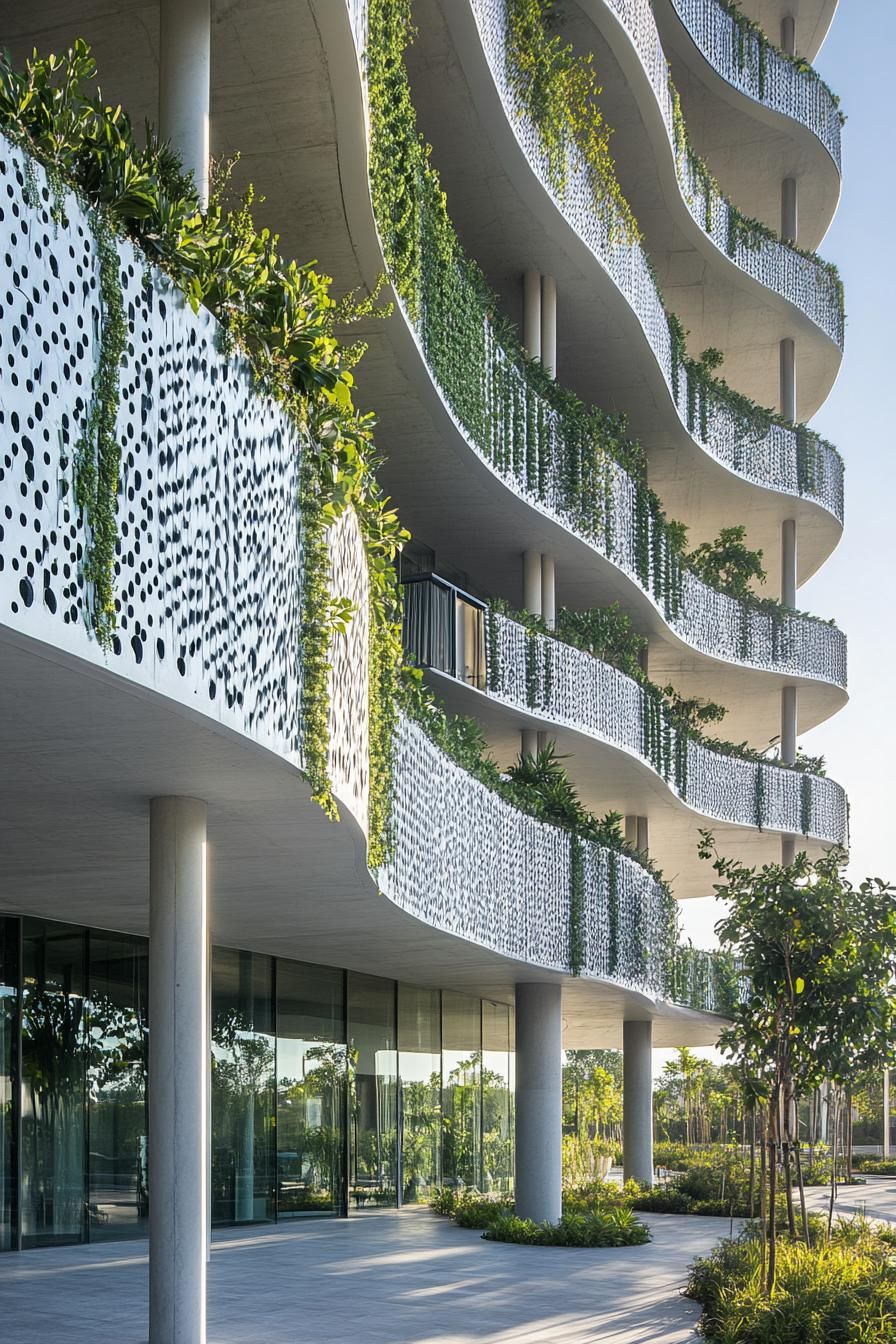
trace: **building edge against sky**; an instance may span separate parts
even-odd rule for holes
[[[245,360],[221,351],[217,328],[124,240],[113,242],[126,326],[115,431],[122,450],[115,577],[119,629],[108,654],[89,631],[83,522],[63,486],[101,352],[108,256],[76,198],[54,211],[54,184],[8,139],[2,144],[0,236],[14,280],[0,314],[7,350],[0,395],[9,448],[0,476],[4,843],[0,883],[2,1105],[0,1244],[6,1249],[150,1232],[152,1340],[201,1339],[206,1222],[245,1222],[415,1202],[441,1181],[516,1192],[519,1210],[539,1219],[560,1214],[560,1046],[626,1046],[626,1173],[651,1180],[650,1045],[712,1044],[727,1000],[710,962],[671,945],[669,896],[643,857],[658,858],[679,894],[699,894],[696,829],[712,825],[726,849],[765,860],[846,840],[846,800],[834,782],[797,768],[797,735],[845,702],[845,644],[837,631],[796,611],[804,525],[819,565],[838,540],[842,509],[817,474],[837,457],[792,423],[814,411],[839,356],[790,300],[731,256],[710,228],[686,238],[703,267],[731,388],[762,386],[775,366],[779,415],[743,426],[673,344],[654,275],[673,276],[678,221],[637,243],[610,229],[575,162],[558,182],[528,111],[510,88],[512,0],[419,0],[420,39],[405,53],[408,87],[444,182],[459,274],[464,253],[479,264],[541,374],[521,360],[492,311],[478,329],[456,322],[453,379],[432,288],[421,308],[393,270],[395,246],[375,208],[382,185],[371,41],[395,20],[386,1],[309,0],[286,11],[162,1],[158,38],[124,12],[102,18],[0,5],[4,42],[17,60],[85,38],[96,52],[106,96],[160,122],[202,188],[210,159],[242,150],[237,181],[254,180],[289,256],[318,258],[341,292],[390,276],[396,311],[363,329],[370,348],[357,373],[359,402],[376,410],[385,484],[415,538],[402,562],[408,647],[447,706],[477,718],[502,768],[558,740],[586,806],[623,813],[627,853],[528,816],[469,774],[401,713],[393,752],[392,849],[377,873],[367,869],[370,788],[366,555],[350,514],[329,532],[329,589],[357,613],[330,645],[328,770],[343,819],[334,827],[310,798],[303,726],[301,459],[311,447],[254,387]],[[801,235],[802,200],[829,212],[799,99],[771,111],[700,55],[698,22],[719,24],[716,2],[648,4],[575,6],[572,40],[591,44],[607,67],[605,117],[626,117],[625,142],[661,184],[644,205],[679,219],[681,183],[666,174],[653,85],[627,73],[674,23],[687,131],[733,206],[749,212],[748,179],[707,128],[769,136],[769,161],[784,166],[776,257]],[[580,441],[549,380],[637,422],[652,481],[674,460],[693,542],[720,519],[778,537],[781,609],[737,601],[683,568],[628,461]],[[647,644],[642,671],[684,693],[731,703],[733,721],[754,750],[780,739],[778,764],[678,739],[634,677],[570,646],[560,616],[618,602]],[[566,487],[591,452],[601,463],[601,494],[585,502]],[[773,44],[792,56],[796,31],[784,0]],[[748,309],[758,345],[752,364],[739,345],[738,319]]]

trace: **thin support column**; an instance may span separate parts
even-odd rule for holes
[[[624,822],[624,833],[626,844],[640,853],[645,854],[649,853],[649,835],[648,818],[645,816],[627,815]]]
[[[782,524],[781,583],[781,602],[792,609],[796,607],[797,571],[797,532],[795,519],[786,519]],[[781,717],[780,750],[782,761],[791,764],[795,763],[798,713],[798,694],[796,686],[784,686],[781,693]],[[796,850],[795,836],[783,835],[782,840],[782,863],[789,864],[794,861]]]
[[[521,729],[521,755],[534,758],[537,754],[539,750],[539,732],[535,729],[527,729]]]
[[[541,291],[541,358],[543,366],[552,378],[557,377],[557,298],[556,283],[553,276],[542,276]]]
[[[541,614],[549,630],[554,630],[556,622],[556,575],[554,557],[543,553],[541,561],[541,599],[542,607]]]
[[[792,16],[787,16],[781,19],[781,48],[784,53],[790,56],[796,56],[795,31],[795,18]]]
[[[149,1344],[206,1344],[206,1242],[209,1062],[208,976],[208,927],[206,881],[206,803],[193,798],[165,797],[150,801],[149,1088],[150,1251]]]
[[[798,200],[797,179],[789,177],[782,180],[781,207],[781,237],[785,242],[796,243],[798,239]]]
[[[202,208],[207,207],[209,190],[211,21],[209,0],[161,0],[160,13],[159,84],[159,133],[180,155],[185,169],[192,174]]]
[[[648,1021],[624,1021],[623,1026],[623,1163],[625,1180],[633,1179],[644,1185],[652,1185],[654,1177],[653,1162],[652,1053],[652,1022]]]
[[[562,1037],[561,986],[557,983],[526,982],[516,985],[516,1002],[515,1201],[517,1215],[538,1222],[558,1223],[562,1210]]]
[[[796,423],[797,415],[797,396],[795,354],[795,346],[793,338],[783,338],[780,343],[780,394],[781,414],[784,419],[792,423]]]
[[[533,615],[539,616],[543,615],[542,580],[542,557],[540,552],[526,551],[523,556],[523,604],[525,609]]]
[[[540,359],[542,355],[542,292],[541,273],[535,270],[527,270],[523,277],[523,345],[530,358]]]

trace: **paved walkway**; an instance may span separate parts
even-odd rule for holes
[[[209,1276],[209,1342],[215,1344],[322,1344],[355,1340],[362,1344],[648,1344],[691,1344],[698,1308],[678,1295],[690,1262],[729,1230],[724,1220],[647,1216],[655,1236],[648,1246],[610,1250],[517,1247],[483,1242],[477,1232],[461,1229],[423,1209],[397,1213],[372,1213],[338,1221],[315,1220],[292,1227],[223,1232],[215,1238]],[[39,1250],[0,1256],[0,1338],[23,1344],[142,1344],[146,1339],[147,1264],[145,1243]]]
[[[690,1263],[730,1231],[725,1219],[643,1215],[655,1237],[648,1246],[610,1250],[517,1247],[483,1242],[478,1232],[462,1229],[423,1210],[361,1214],[346,1220],[313,1220],[289,1227],[230,1230],[216,1234],[209,1274],[209,1344],[417,1344],[693,1344],[698,1307],[679,1296]],[[145,1243],[129,1242],[0,1255],[0,1339],[33,1344],[146,1344],[147,1260]],[[896,1179],[869,1178],[867,1185],[843,1189],[836,1208],[841,1217],[866,1208],[868,1216],[896,1220]],[[825,1194],[816,1188],[810,1202],[821,1206]]]

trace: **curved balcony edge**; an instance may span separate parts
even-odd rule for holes
[[[808,62],[787,55],[750,21],[741,22],[717,0],[666,0],[694,48],[710,68],[733,89],[749,100],[799,125],[812,134],[828,153],[839,175],[842,171],[841,132],[843,121],[838,98]]]
[[[563,191],[555,188],[537,128],[517,110],[505,67],[506,40],[503,0],[465,0],[462,5],[446,7],[446,18],[458,50],[463,52],[489,105],[489,123],[494,128],[496,153],[508,164],[519,161],[526,200],[539,220],[554,234],[560,226],[559,243],[584,271],[597,269],[608,282],[606,301],[615,306],[621,323],[633,323],[646,345],[645,370],[658,406],[669,406],[673,429],[681,444],[745,483],[773,493],[811,501],[843,526],[843,462],[837,450],[803,425],[788,424],[772,413],[750,404],[714,380],[703,378],[687,358],[676,334],[676,323],[663,306],[649,260],[641,247],[622,238],[619,222],[596,211],[590,178],[583,164],[571,163]],[[366,5],[356,2],[360,18],[366,16]],[[487,30],[482,15],[493,16]]]
[[[650,0],[579,0],[582,9],[601,30],[600,13],[607,14],[615,31],[605,33],[628,76],[636,75],[635,64],[649,87],[664,131],[679,196],[686,208],[689,226],[696,226],[696,236],[711,243],[716,253],[760,287],[781,299],[821,332],[842,352],[844,344],[845,326],[842,285],[833,269],[819,256],[802,251],[744,217],[718,189],[691,149],[684,120],[679,109]],[[637,62],[624,59],[619,37],[623,33]],[[629,86],[637,93],[636,79],[632,78]]]
[[[425,403],[460,440],[459,453],[471,452],[490,478],[612,568],[646,602],[648,621],[671,637],[670,643],[723,665],[735,665],[846,690],[846,642],[842,632],[827,623],[779,608],[753,607],[707,586],[690,571],[680,571],[661,523],[651,515],[633,478],[608,456],[595,467],[573,459],[583,446],[563,442],[562,418],[526,380],[487,321],[483,333],[484,364],[477,396],[482,413],[474,426],[430,365],[426,328],[412,318],[399,294],[393,292],[395,311],[390,321],[407,375],[426,375]],[[355,250],[369,285],[388,269],[369,186],[370,128],[364,115],[364,144],[355,144],[356,116],[342,102],[335,111],[343,116],[340,138],[343,196]],[[353,0],[351,13],[356,75],[364,98],[367,0]],[[585,492],[587,517],[575,517],[564,478],[590,471],[593,478]],[[317,7],[332,62],[342,57],[340,28],[333,10]],[[363,173],[364,192],[353,179],[355,170]]]
[[[683,948],[675,939],[674,898],[635,860],[524,814],[477,781],[436,747],[419,726],[402,715],[395,740],[391,857],[376,875],[381,892],[402,909],[443,932],[484,946],[505,957],[550,971],[621,985],[655,1001],[667,1001],[722,1015],[730,1011],[738,991],[737,975],[730,957]],[[415,839],[422,832],[434,838],[423,850]]]
[[[831,779],[777,764],[732,755],[680,732],[660,703],[625,673],[559,638],[533,633],[517,622],[490,608],[485,615],[485,692],[516,709],[598,740],[636,759],[667,785],[671,793],[695,814],[732,825],[801,836],[839,847],[847,839],[847,808],[844,790]]]

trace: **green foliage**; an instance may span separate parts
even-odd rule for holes
[[[79,39],[63,57],[32,58],[20,73],[0,60],[0,127],[47,169],[59,217],[65,188],[75,191],[88,208],[99,251],[102,322],[99,363],[74,464],[75,498],[90,534],[83,574],[93,593],[93,625],[99,640],[108,648],[115,628],[114,570],[120,448],[115,439],[119,367],[125,336],[116,236],[127,235],[184,295],[194,310],[206,306],[220,322],[223,348],[241,352],[250,363],[259,391],[276,399],[296,424],[304,449],[301,477],[304,571],[301,635],[305,660],[302,708],[306,771],[315,797],[330,815],[336,815],[327,774],[328,657],[331,634],[348,617],[343,603],[329,593],[326,528],[348,508],[355,510],[365,538],[371,596],[371,844],[375,853],[382,846],[387,814],[388,748],[401,650],[392,562],[406,535],[376,482],[372,421],[353,409],[351,368],[359,351],[341,347],[333,332],[336,323],[371,310],[371,298],[338,308],[329,294],[330,279],[281,256],[277,236],[253,223],[253,189],[232,209],[223,203],[230,165],[218,172],[207,210],[201,211],[194,185],[174,153],[148,130],[144,143],[138,143],[126,113],[105,104],[99,91],[88,91],[97,69],[87,45]]]
[[[632,242],[641,241],[640,229],[620,188],[610,147],[611,129],[607,126],[599,102],[601,90],[591,54],[580,56],[555,32],[561,17],[553,0],[506,0],[508,35],[506,58],[508,78],[520,111],[525,111],[537,128],[545,151],[550,180],[559,194],[565,192],[570,164],[573,158],[584,166],[590,179],[595,203],[613,237],[618,235]]]
[[[746,529],[743,524],[721,529],[718,537],[714,541],[703,543],[687,556],[689,567],[711,586],[741,600],[752,596],[751,583],[755,580],[764,584],[767,575],[762,566],[762,551],[752,551],[745,545]]]
[[[695,151],[690,140],[681,107],[680,96],[670,76],[669,87],[672,106],[674,144],[679,165],[686,169],[689,181],[697,186],[703,199],[704,227],[711,234],[718,211],[724,205],[727,209],[727,225],[725,247],[728,256],[736,260],[740,246],[756,252],[770,244],[776,248],[785,248],[811,262],[828,284],[831,300],[836,309],[842,330],[844,311],[844,294],[842,281],[836,266],[820,257],[816,252],[800,248],[793,241],[784,239],[772,229],[757,219],[747,216],[726,198],[706,162]],[[723,361],[722,352],[710,347],[700,357],[698,363],[707,371],[716,370]]]
[[[459,1226],[483,1230],[484,1239],[535,1245],[608,1247],[645,1244],[650,1238],[648,1229],[631,1212],[621,1189],[595,1182],[590,1185],[564,1195],[563,1214],[558,1224],[539,1224],[515,1216],[513,1202],[505,1197],[484,1195],[474,1190],[456,1191],[446,1188],[436,1190],[430,1200],[430,1207],[437,1214],[453,1217]]]
[[[651,1239],[649,1229],[628,1209],[617,1207],[583,1213],[564,1213],[557,1225],[546,1223],[540,1224],[508,1214],[497,1217],[488,1225],[483,1233],[485,1239],[527,1245],[605,1248],[646,1244]]]
[[[832,1344],[836,1341],[853,1341],[857,1344],[889,1344],[896,1330],[896,1273],[893,1266],[893,1233],[859,1220],[838,1223],[829,1244],[807,1245],[784,1239],[779,1243],[776,1287],[771,1299],[763,1294],[761,1285],[762,1245],[754,1230],[748,1230],[736,1240],[723,1242],[709,1257],[697,1261],[692,1268],[686,1294],[703,1305],[700,1333],[714,1344]]]
[[[731,20],[736,34],[736,56],[739,71],[744,71],[750,54],[748,48],[751,42],[755,44],[754,51],[757,66],[759,98],[765,98],[766,76],[769,53],[773,52],[778,57],[786,61],[824,90],[836,108],[840,109],[840,98],[830,87],[806,58],[786,52],[779,46],[771,42],[760,24],[746,15],[737,0],[714,0]],[[841,109],[838,114],[842,126],[846,118]]]
[[[858,1155],[853,1158],[853,1167],[864,1174],[891,1177],[896,1176],[896,1159],[886,1159],[873,1155]]]

